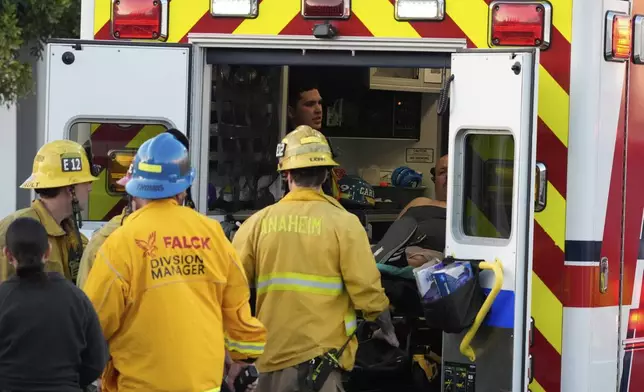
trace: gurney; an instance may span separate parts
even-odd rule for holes
[[[434,330],[426,325],[422,306],[413,271],[416,266],[410,264],[406,250],[413,246],[425,249],[424,246],[444,247],[444,232],[441,238],[428,238],[427,229],[419,229],[419,222],[414,215],[419,216],[423,211],[428,216],[440,215],[441,211],[432,210],[440,207],[423,207],[410,208],[411,214],[407,214],[394,222],[379,242],[371,247],[381,276],[383,287],[390,301],[392,312],[392,316],[400,344],[399,348],[390,347],[386,342],[372,338],[373,329],[366,328],[357,333],[359,344],[355,368],[349,375],[346,385],[347,391],[356,392],[371,392],[401,390],[412,392],[417,391],[440,391],[440,355],[442,347],[442,334],[440,330]],[[445,231],[442,222],[437,222],[437,231]],[[435,251],[437,262],[443,255]],[[411,211],[415,209],[422,209],[422,211]]]

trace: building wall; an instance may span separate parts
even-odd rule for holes
[[[0,143],[0,154],[6,162],[14,162],[16,158],[16,149],[17,141],[16,137],[17,121],[17,109],[15,104],[8,107],[5,104],[0,107],[0,127],[2,134],[2,143]],[[15,210],[16,196],[15,192],[3,192],[0,196],[0,217],[4,217]],[[0,183],[5,184],[6,187],[13,187],[16,182],[16,173],[15,166],[11,165],[6,165],[4,170],[0,170]]]
[[[31,173],[33,163],[33,159],[39,147],[43,145],[45,141],[44,129],[45,99],[46,88],[45,83],[46,70],[43,59],[38,59],[30,55],[28,49],[22,51],[22,58],[32,64],[32,73],[34,84],[34,92],[26,97],[18,101],[16,106],[17,110],[17,149],[15,157],[17,165],[16,168],[16,209],[24,208],[30,205],[33,193],[27,190],[23,190],[18,187]]]

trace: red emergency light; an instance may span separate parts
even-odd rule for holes
[[[631,48],[632,36],[631,19],[629,15],[625,14],[621,14],[611,11],[606,13],[605,42],[605,51],[604,56],[607,61],[625,62],[631,57]]]
[[[301,10],[301,14],[304,18],[313,19],[348,19],[351,13],[350,0],[302,0]]]
[[[139,40],[155,40],[166,41],[168,34],[168,0],[112,0],[111,30],[112,36],[116,39]]]
[[[552,8],[549,3],[540,1],[521,2],[513,1],[493,1],[489,7],[489,24],[490,28],[489,43],[490,47],[500,46],[527,47],[538,47],[542,49],[548,48],[550,44],[552,13]]]

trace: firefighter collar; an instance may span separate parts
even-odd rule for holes
[[[301,201],[325,201],[331,204],[340,209],[344,209],[340,203],[336,200],[328,196],[321,191],[317,191],[310,189],[299,189],[295,191],[291,191],[283,198],[278,202]]]
[[[144,211],[151,209],[157,208],[161,208],[169,206],[179,206],[178,202],[173,198],[163,199],[153,200],[144,206],[139,208],[131,214],[126,218],[127,220],[134,219]]]
[[[37,214],[39,219],[41,223],[44,227],[48,235],[56,237],[63,236],[67,235],[63,228],[57,223],[45,206],[40,200],[33,200],[31,206]]]

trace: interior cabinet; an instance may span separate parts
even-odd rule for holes
[[[442,86],[443,80],[450,76],[450,69],[404,68],[388,68],[380,67],[378,68],[370,68],[369,77],[369,88],[373,90],[406,91],[410,92],[431,93],[439,93]]]

